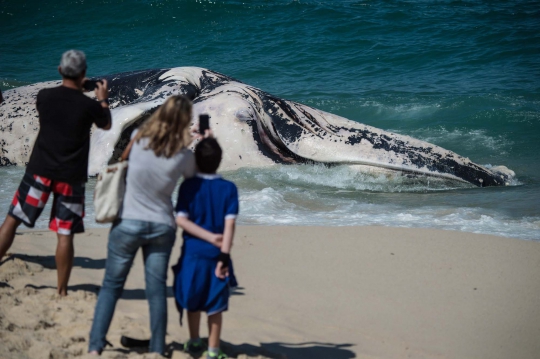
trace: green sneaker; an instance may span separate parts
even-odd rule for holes
[[[225,353],[220,350],[218,354],[214,354],[207,351],[206,350],[203,354],[203,357],[206,356],[206,359],[227,359],[228,357]]]
[[[190,354],[198,354],[204,350],[205,348],[204,343],[201,341],[195,342],[187,341],[184,345],[183,350],[184,348],[184,352],[186,352]]]

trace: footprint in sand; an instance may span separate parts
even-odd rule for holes
[[[39,265],[40,264],[26,262],[12,255],[8,255],[6,259],[2,263],[0,266],[0,282],[7,283],[16,278],[22,276],[34,275],[36,273],[43,271],[43,266]]]

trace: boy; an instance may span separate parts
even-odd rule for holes
[[[209,337],[206,359],[222,359],[227,357],[219,348],[222,319],[222,312],[228,309],[229,288],[237,285],[234,275],[230,255],[235,227],[235,220],[238,213],[238,200],[237,187],[231,182],[223,179],[215,173],[221,161],[222,151],[217,141],[213,138],[205,138],[195,148],[195,158],[199,173],[193,178],[185,180],[180,187],[176,210],[177,214],[176,222],[183,230],[184,239],[181,256],[177,265],[172,268],[175,274],[174,287],[176,302],[182,319],[182,308],[187,310],[190,339],[184,346],[185,350],[194,354],[202,350],[203,346],[199,334],[199,328],[201,311],[205,311],[208,316]]]

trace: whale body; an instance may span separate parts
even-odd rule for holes
[[[109,82],[110,94],[109,98],[113,121],[110,131],[92,128],[88,174],[95,175],[107,164],[118,159],[129,140],[131,131],[147,118],[171,95],[182,94],[193,100],[193,126],[197,126],[198,115],[202,113],[210,114],[212,128],[224,151],[221,170],[232,170],[244,167],[266,167],[278,164],[307,163],[322,163],[328,165],[348,165],[360,171],[398,172],[415,175],[430,176],[470,183],[479,187],[508,185],[514,176],[514,172],[503,166],[487,168],[455,153],[424,141],[372,127],[292,101],[285,100],[222,74],[207,69],[195,67],[180,67],[168,69],[152,69],[102,76]],[[26,164],[39,129],[39,123],[35,106],[35,99],[40,89],[59,85],[60,81],[38,83],[5,91],[5,102],[0,105],[0,166]]]

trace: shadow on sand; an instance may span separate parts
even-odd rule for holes
[[[250,344],[243,344],[237,345],[221,340],[221,349],[231,358],[235,358],[241,355],[256,356],[261,356],[272,359],[303,359],[307,358],[312,359],[347,359],[356,358],[356,354],[346,348],[353,347],[353,344],[343,344],[312,342],[294,343],[284,343],[278,342],[266,343],[262,343],[258,346]],[[122,347],[106,349],[108,351],[120,352],[124,354],[135,353],[146,353],[149,348],[142,346],[126,348]],[[172,342],[167,347],[165,357],[171,358],[174,352],[183,352],[183,345],[177,342]],[[148,345],[148,340],[140,340],[129,338],[143,345]],[[203,359],[201,355],[190,355],[196,359]]]
[[[4,263],[11,259],[16,258],[27,262],[39,264],[48,269],[56,269],[55,257],[50,255],[46,256],[19,254],[12,254],[0,262],[0,266]],[[73,267],[78,267],[88,269],[105,269],[106,259],[94,259],[86,257],[74,257],[74,262]],[[141,300],[146,299],[145,290],[143,289],[124,289],[122,298],[130,300]],[[89,284],[82,284],[68,287],[68,290],[86,290],[98,293],[100,286]],[[240,296],[245,295],[243,287],[237,287],[232,289],[231,294],[233,296]],[[173,297],[172,287],[167,287],[167,297]],[[35,289],[48,288],[44,286]]]
[[[146,296],[145,289],[124,289],[121,298],[125,300],[146,300]],[[79,284],[75,285],[68,285],[68,291],[76,291],[81,290],[95,293],[97,295],[101,289],[101,285],[91,284]],[[237,287],[231,292],[231,296],[237,296],[246,295],[241,291],[245,289],[242,287]],[[38,290],[51,288],[56,289],[52,286],[36,286],[31,284],[27,284],[26,286]],[[174,294],[172,286],[168,286],[167,289],[167,298],[173,298]]]
[[[314,342],[292,343],[273,342],[269,343],[260,343],[260,347],[250,344],[246,344],[234,345],[223,341],[223,350],[231,356],[237,356],[241,354],[246,354],[252,356],[262,355],[274,359],[301,359],[305,358],[316,359],[347,359],[356,357],[355,353],[347,349],[353,346],[353,344],[342,344]]]
[[[0,288],[8,288],[13,289],[13,287],[6,282],[0,282]]]
[[[12,254],[2,262],[6,261],[11,258],[17,258],[27,262],[39,264],[46,268],[51,269],[56,269],[55,257],[50,255],[46,256],[33,255],[17,254]],[[73,267],[79,267],[87,269],[105,269],[105,259],[94,259],[86,257],[79,257],[74,257],[74,262]]]
[[[124,289],[122,294],[121,299],[128,300],[146,300],[146,295],[144,289]],[[68,292],[81,290],[91,292],[97,295],[102,287],[95,284],[79,284],[75,285],[68,285]],[[50,286],[39,286],[28,284],[24,287],[32,288],[37,290],[54,288],[56,287]],[[173,297],[172,287],[167,287],[167,297],[169,298]]]

